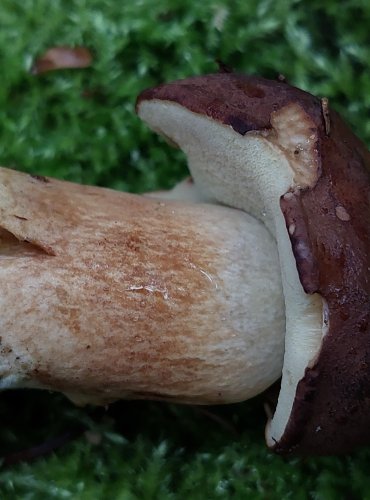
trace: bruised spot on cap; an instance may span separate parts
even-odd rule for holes
[[[260,99],[264,97],[265,97],[265,91],[260,87],[241,80],[242,81],[237,81],[235,82],[235,86],[242,91],[247,96],[251,98],[256,98]]]
[[[248,132],[252,130],[256,130],[257,127],[243,119],[238,116],[230,115],[225,121],[225,123],[231,126],[235,131],[243,136]]]

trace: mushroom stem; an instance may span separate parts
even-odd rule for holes
[[[140,398],[168,400],[185,403],[211,404],[241,401],[261,392],[280,376],[283,356],[284,315],[276,249],[273,240],[262,224],[241,211],[207,204],[154,199],[28,175],[0,168],[0,278],[2,284],[0,330],[0,389],[30,387],[61,391],[78,404],[90,403],[104,404],[120,398]]]

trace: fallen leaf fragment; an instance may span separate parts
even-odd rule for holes
[[[65,47],[54,47],[49,49],[39,58],[35,62],[31,69],[31,73],[36,75],[55,70],[71,68],[81,68],[90,67],[92,60],[92,55],[90,51],[84,47]]]

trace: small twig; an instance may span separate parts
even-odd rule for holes
[[[215,59],[217,60],[215,61],[218,66],[218,72],[221,73],[234,73],[233,68],[232,68],[228,65],[219,59]]]
[[[49,455],[55,450],[66,444],[79,435],[82,431],[76,431],[72,432],[67,432],[61,435],[46,441],[38,445],[27,449],[12,453],[2,458],[2,466],[12,466],[17,464],[21,462],[30,462],[42,457]]]
[[[223,428],[228,431],[235,435],[238,435],[238,432],[236,428],[229,422],[223,418],[216,414],[211,411],[204,408],[194,407],[195,412],[196,411],[200,414],[212,420],[222,427]]]
[[[269,403],[265,402],[263,406],[264,406],[264,409],[267,417],[269,421],[270,420],[271,420],[273,416],[273,412]]]
[[[324,122],[326,135],[329,136],[330,134],[330,119],[329,102],[328,98],[324,97],[325,98],[321,98],[321,105]]]

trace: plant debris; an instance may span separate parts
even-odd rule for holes
[[[71,431],[50,439],[40,444],[30,448],[9,454],[2,459],[2,464],[4,467],[16,465],[19,463],[24,462],[28,463],[49,455],[59,448],[65,445],[80,435],[81,431]]]
[[[72,47],[63,46],[59,47],[54,47],[49,49],[40,57],[36,60],[31,69],[31,73],[35,75],[62,69],[68,69],[85,68],[90,66],[93,60],[91,52],[86,47]]]

